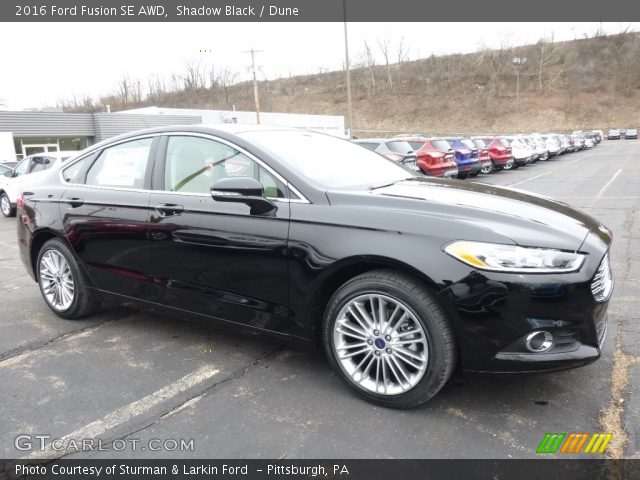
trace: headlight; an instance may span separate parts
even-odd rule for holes
[[[455,258],[475,268],[500,272],[529,273],[560,273],[576,271],[581,267],[586,255],[551,249],[521,247],[519,246],[466,241],[456,241],[444,247],[445,252]]]

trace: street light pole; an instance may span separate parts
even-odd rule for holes
[[[514,57],[512,61],[516,71],[516,113],[519,113],[519,76],[520,68],[523,68],[526,64],[528,59],[525,57]]]
[[[346,0],[343,0],[344,29],[345,57],[346,82],[347,96],[347,130],[351,138],[352,135],[353,121],[351,92],[350,71],[348,44],[347,24],[346,5]]]

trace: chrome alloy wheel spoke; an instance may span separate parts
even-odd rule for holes
[[[407,305],[397,299],[378,293],[361,294],[347,302],[339,312],[333,330],[333,339],[336,356],[344,372],[361,388],[382,395],[398,395],[411,389],[422,379],[428,365],[429,353],[425,331],[413,312]]]
[[[49,250],[43,254],[40,261],[39,270],[39,281],[46,301],[55,309],[61,311],[67,310],[73,302],[75,293],[75,286],[73,276],[69,265],[62,254],[54,250]]]

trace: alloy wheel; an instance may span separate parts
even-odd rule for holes
[[[429,359],[429,349],[424,329],[411,309],[403,302],[389,296],[376,293],[358,295],[346,303],[339,312],[333,330],[333,345],[338,363],[353,383],[365,390],[382,395],[397,395],[409,391],[419,383],[425,373]]]
[[[73,277],[70,266],[62,254],[55,250],[51,249],[44,253],[41,258],[39,268],[39,280],[43,294],[46,300],[55,310],[62,311],[69,309],[74,300],[75,290],[75,286]]]
[[[8,216],[10,215],[11,209],[10,201],[6,195],[3,195],[0,199],[0,207],[2,211],[3,215]]]

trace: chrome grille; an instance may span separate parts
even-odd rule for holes
[[[613,288],[613,280],[610,267],[609,254],[607,253],[603,259],[591,283],[591,290],[596,301],[601,302],[608,300]]]

